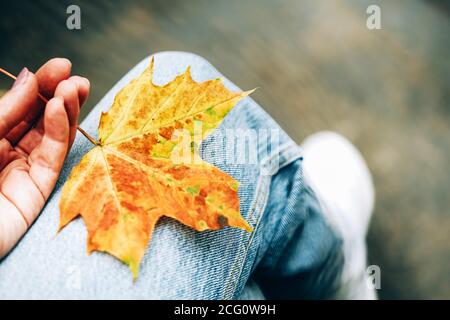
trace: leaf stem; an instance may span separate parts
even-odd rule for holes
[[[79,126],[77,126],[78,131],[84,135],[91,143],[95,145],[99,145],[99,143],[83,129]],[[16,78],[17,77],[4,69],[0,67],[0,73],[2,73],[7,76],[15,80]],[[48,103],[48,99],[43,96],[42,94],[38,93],[38,96],[45,104]]]
[[[98,142],[91,136],[82,128],[79,126],[77,126],[78,131],[84,135],[90,142],[96,146],[100,145],[99,144],[99,142]]]

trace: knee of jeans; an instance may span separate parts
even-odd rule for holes
[[[149,59],[154,56],[156,57],[167,58],[173,58],[186,59],[186,58],[190,59],[194,61],[197,61],[202,64],[210,64],[210,62],[203,57],[195,53],[186,51],[162,51],[154,53],[147,57],[147,59]]]
[[[163,51],[152,54],[144,59],[143,60],[148,62],[154,57],[157,64],[161,63],[165,65],[170,61],[179,62],[183,62],[192,68],[200,68],[204,71],[208,71],[213,70],[217,72],[216,68],[205,58],[195,53],[183,51]]]

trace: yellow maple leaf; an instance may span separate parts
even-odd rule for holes
[[[87,153],[73,170],[63,188],[60,203],[60,230],[77,216],[81,215],[88,230],[87,248],[89,253],[95,250],[109,253],[127,264],[136,279],[140,263],[158,219],[164,215],[200,231],[211,229],[215,230],[228,226],[241,228],[248,231],[253,230],[239,213],[238,182],[227,174],[200,159],[194,147],[188,148],[190,162],[186,160],[185,143],[186,137],[197,145],[216,127],[239,100],[248,95],[252,91],[236,93],[227,90],[219,79],[197,83],[191,77],[189,69],[164,86],[157,86],[152,82],[154,59],[149,66],[138,78],[133,80],[118,93],[109,112],[102,114],[99,126],[99,144]]]

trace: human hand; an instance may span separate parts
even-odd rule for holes
[[[66,59],[56,58],[47,62],[34,74],[24,68],[11,89],[0,100],[0,258],[10,251],[27,230],[44,206],[55,185],[67,154],[74,140],[76,133],[80,106],[86,101],[90,87],[89,80],[78,76],[70,76],[71,70],[71,63]],[[46,106],[38,97],[38,93],[50,99]]]

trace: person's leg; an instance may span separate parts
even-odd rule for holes
[[[328,299],[333,298],[340,287],[340,278],[344,263],[342,251],[342,240],[326,221],[321,208],[314,193],[306,183],[304,177],[303,160],[299,159],[280,170],[272,179],[272,185],[266,211],[262,218],[261,225],[268,233],[261,234],[265,239],[260,246],[261,254],[252,277],[260,287],[265,297],[271,299]]]
[[[331,299],[375,299],[376,295],[373,284],[369,283],[366,271],[366,249],[365,238],[374,204],[374,190],[370,173],[361,155],[349,141],[336,133],[322,132],[308,137],[302,144],[303,161],[298,160],[279,171],[272,179],[272,187],[265,214],[260,225],[273,225],[265,229],[271,231],[270,235],[264,235],[270,239],[269,245],[256,265],[254,277],[244,292],[243,299],[249,295],[289,299],[295,298],[310,299],[324,298]],[[279,219],[274,212],[283,212]],[[267,242],[262,242],[261,248]]]
[[[54,193],[36,222],[12,252],[0,262],[0,298],[152,298],[175,299],[229,299],[241,297],[250,274],[267,251],[267,246],[283,212],[279,210],[266,210],[269,199],[276,199],[271,193],[278,189],[281,195],[286,193],[277,184],[293,184],[292,177],[276,180],[278,169],[290,167],[294,163],[300,164],[298,147],[251,98],[246,98],[237,105],[224,120],[219,129],[204,142],[205,150],[216,144],[214,139],[223,131],[240,129],[239,133],[256,133],[261,140],[276,137],[276,141],[267,143],[253,143],[257,157],[255,162],[223,162],[234,152],[228,144],[203,153],[205,160],[217,166],[231,175],[240,182],[239,193],[242,215],[255,230],[251,233],[231,228],[210,232],[197,232],[170,219],[163,219],[158,223],[146,254],[142,262],[138,279],[133,283],[131,274],[126,266],[111,256],[95,252],[89,257],[86,252],[86,230],[82,219],[77,219],[56,235],[59,219],[58,204],[62,187],[72,168],[92,146],[83,136],[79,135],[67,160]],[[155,84],[165,84],[190,66],[194,80],[202,81],[223,76],[203,58],[188,53],[168,52],[155,55]],[[130,71],[98,104],[81,125],[89,134],[96,136],[100,112],[108,110],[118,90],[141,73],[151,60],[147,58]],[[232,90],[240,90],[225,78],[225,85]],[[278,199],[282,203],[285,199]]]
[[[334,297],[344,299],[376,299],[376,292],[368,283],[366,248],[365,238],[373,210],[375,194],[371,176],[363,158],[357,149],[345,138],[338,134],[330,132],[321,132],[308,137],[302,144],[305,159],[304,163],[305,181],[313,189],[317,196],[327,221],[341,238],[343,242],[344,263],[339,288]]]

